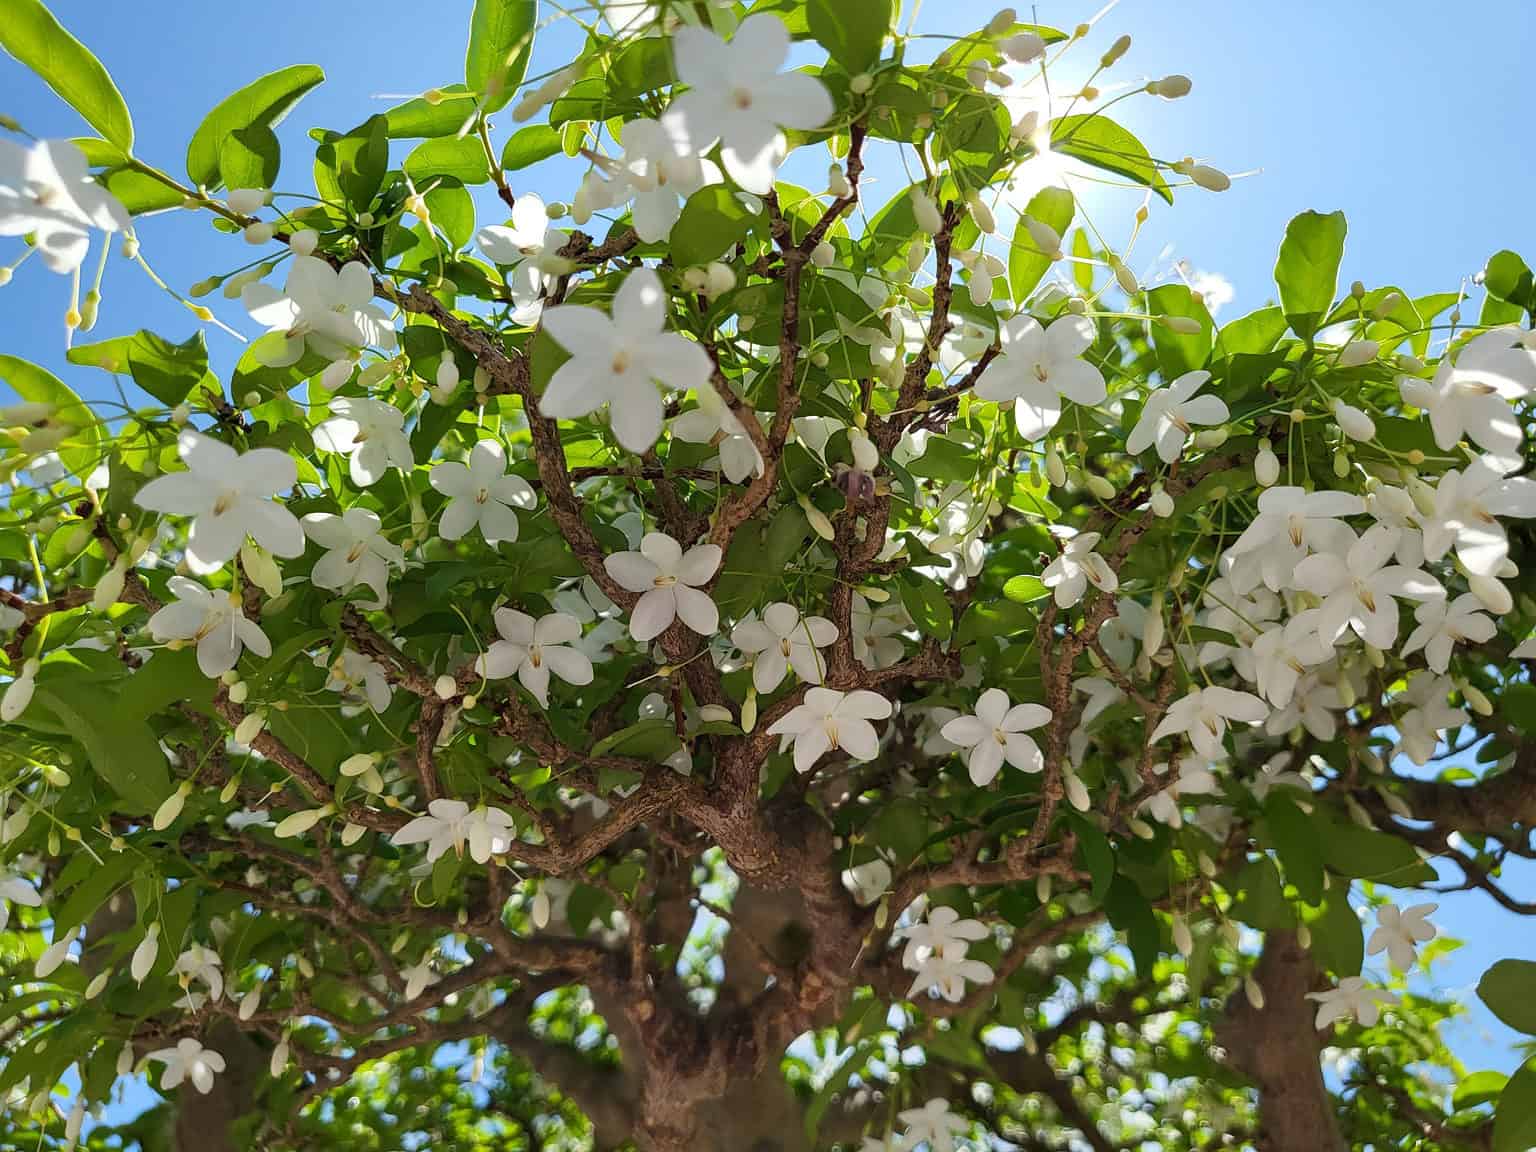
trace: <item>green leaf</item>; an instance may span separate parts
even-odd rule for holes
[[[1115,122],[1100,114],[1078,114],[1059,118],[1050,124],[1051,151],[1071,156],[1095,167],[1124,176],[1152,190],[1168,203],[1173,203],[1172,193],[1149,153],[1136,136]]]
[[[474,114],[476,99],[463,85],[452,85],[439,90],[439,98],[432,100],[416,97],[385,112],[388,135],[392,138],[428,138],[441,136],[456,135]]]
[[[532,46],[537,13],[537,0],[476,0],[471,18],[470,33],[466,56],[465,77],[468,88],[485,96],[484,111],[488,113],[496,111],[507,103],[526,73]]]
[[[1201,331],[1191,334],[1178,333],[1160,324],[1152,324],[1152,339],[1161,374],[1167,382],[1186,372],[1203,367],[1209,358],[1213,343],[1214,324],[1203,302],[1184,284],[1165,284],[1150,290],[1147,295],[1150,310],[1154,315],[1179,317],[1196,320]]]
[[[88,475],[98,462],[100,426],[94,413],[75,392],[47,371],[21,358],[0,354],[0,381],[4,381],[25,401],[51,405],[54,409],[53,418],[60,422],[72,425],[79,431],[68,438],[59,448],[60,457],[71,471],[82,477]]]
[[[1536,1036],[1536,962],[1512,959],[1497,961],[1483,976],[1478,985],[1478,995],[1494,1014],[1509,1027],[1526,1034]]]
[[[1270,305],[1238,318],[1223,326],[1217,337],[1216,347],[1222,356],[1255,355],[1269,352],[1285,333],[1287,325],[1281,307]]]
[[[1289,325],[1302,339],[1310,341],[1333,303],[1347,226],[1343,211],[1324,214],[1309,210],[1293,218],[1288,224],[1275,269],[1281,305]]]
[[[1532,1057],[1514,1073],[1499,1096],[1496,1112],[1492,1144],[1493,1152],[1527,1152],[1536,1145],[1536,1057]]]
[[[1111,925],[1125,934],[1139,975],[1150,976],[1158,952],[1160,932],[1153,909],[1134,882],[1124,875],[1117,875],[1110,885],[1105,902],[1105,910]]]
[[[1326,902],[1319,913],[1303,912],[1312,936],[1311,951],[1318,964],[1339,979],[1360,974],[1364,958],[1364,937],[1361,923],[1348,901],[1348,885],[1336,881],[1329,891]]]
[[[6,0],[0,26],[0,46],[41,78],[107,140],[130,154],[134,141],[134,131],[128,108],[106,69],[89,50],[62,27],[41,0]]]
[[[1103,899],[1114,880],[1116,871],[1113,847],[1103,831],[1090,821],[1075,814],[1069,814],[1068,819],[1078,843],[1078,855],[1091,876],[1091,895],[1095,901]]]
[[[426,193],[424,197],[431,215],[432,223],[447,236],[455,249],[464,248],[474,234],[475,216],[472,196],[461,184],[449,178],[440,178],[436,186]]]
[[[56,933],[63,933],[76,926],[85,923],[108,899],[118,889],[129,882],[141,864],[133,853],[124,852],[106,855],[101,863],[91,868],[83,880],[69,891],[68,897],[56,908],[53,919]]]
[[[545,124],[528,125],[515,133],[506,141],[501,158],[501,167],[507,171],[517,171],[562,152],[561,132]]]
[[[1433,868],[1422,860],[1408,842],[1388,833],[1363,827],[1334,813],[1324,805],[1314,808],[1314,819],[1319,827],[1319,843],[1325,863],[1330,870],[1340,875],[1403,887],[1413,886],[1434,881],[1436,874]]]
[[[280,145],[272,129],[263,125],[255,125],[233,131],[224,138],[219,155],[219,173],[221,182],[228,188],[269,188],[275,184],[280,168]]]
[[[880,58],[882,45],[891,28],[894,13],[890,0],[809,0],[807,7],[807,20],[811,34],[849,74],[868,72]]]
[[[1322,857],[1317,845],[1318,829],[1284,789],[1274,789],[1267,795],[1264,806],[1271,838],[1285,868],[1286,879],[1295,886],[1302,899],[1314,905],[1322,901],[1324,870]]]
[[[972,91],[962,96],[947,108],[943,117],[937,124],[938,133],[934,143],[935,155],[950,161],[953,177],[964,187],[979,187],[990,183],[1010,154],[1010,118],[1002,102],[988,95]]]
[[[1532,271],[1518,254],[1506,249],[1496,253],[1489,260],[1485,270],[1484,284],[1489,294],[1526,311],[1536,308],[1536,289],[1533,285]]]
[[[1453,1092],[1452,1107],[1456,1110],[1477,1107],[1495,1100],[1508,1082],[1509,1076],[1499,1071],[1485,1070],[1470,1074],[1460,1081]]]
[[[211,702],[214,691],[214,681],[203,675],[198,665],[195,646],[177,650],[161,650],[130,676],[118,695],[117,710],[126,718],[141,720],[157,715],[177,702],[205,706]]]
[[[933,581],[909,576],[901,582],[900,591],[902,602],[923,636],[931,636],[946,642],[952,633],[953,620],[950,604],[941,587]]]
[[[239,89],[216,105],[195,131],[188,146],[186,162],[188,176],[193,184],[215,189],[222,183],[230,187],[238,187],[225,180],[220,158],[226,139],[249,128],[271,129],[281,122],[301,97],[325,80],[323,70],[314,65],[293,65],[268,74]],[[246,185],[267,188],[270,184]]]
[[[412,150],[404,161],[403,168],[420,192],[433,178],[449,176],[465,185],[484,183],[490,179],[489,165],[484,148],[476,135],[470,135],[460,139],[449,137],[427,140]]]
[[[316,151],[315,176],[317,190],[326,200],[343,201],[358,210],[366,209],[378,191],[388,167],[388,148],[387,121],[383,115],[376,115],[344,135],[328,132]]]
[[[1017,303],[1022,304],[1044,276],[1052,262],[1048,255],[1040,252],[1021,218],[1016,227],[1008,262],[1008,280],[1011,298]],[[1026,205],[1025,215],[1049,226],[1064,237],[1074,217],[1074,201],[1070,192],[1063,188],[1047,187],[1036,193]]]
[[[608,755],[621,755],[661,761],[677,749],[679,743],[673,721],[658,718],[643,720],[619,730],[593,744],[590,756],[597,757]]]
[[[204,335],[200,329],[181,344],[174,344],[146,329],[135,334],[71,348],[66,356],[71,363],[96,367],[115,374],[129,374],[140,388],[168,406],[179,405],[207,374],[207,350]]]
[[[1005,597],[1010,601],[1023,604],[1037,601],[1050,595],[1050,591],[1037,576],[1026,574],[1013,577],[1006,581],[1003,591]]]
[[[131,169],[121,168],[104,175],[105,185],[131,215],[162,211],[180,207],[185,198],[181,193],[152,177]],[[103,176],[97,175],[98,182],[103,181]]]
[[[1232,911],[1234,917],[1260,930],[1282,930],[1293,926],[1293,915],[1289,904],[1286,900],[1277,870],[1269,857],[1262,856],[1246,864],[1238,874],[1234,883],[1239,892]]]
[[[746,207],[725,185],[708,185],[689,197],[672,232],[673,262],[680,267],[699,265],[721,257],[732,246],[746,237],[754,217]]]
[[[123,715],[110,695],[79,687],[71,690],[67,680],[37,684],[35,697],[67,724],[85,750],[95,772],[122,798],[125,812],[151,812],[169,795],[170,787],[165,757],[152,730],[145,722]]]

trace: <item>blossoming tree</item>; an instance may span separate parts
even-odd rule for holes
[[[1011,10],[937,41],[903,31],[891,0],[601,4],[574,59],[543,59],[541,34],[564,10],[526,0],[475,0],[463,77],[340,131],[313,130],[313,165],[284,164],[274,127],[323,76],[308,64],[260,77],[217,105],[189,140],[184,169],[136,153],[131,116],[103,66],[36,0],[8,0],[0,43],[84,117],[90,137],[0,140],[0,225],[40,292],[69,277],[69,380],[4,354],[3,690],[0,712],[0,1078],[8,1146],[190,1148],[739,1148],[1015,1146],[1524,1149],[1536,1142],[1536,1064],[1447,1084],[1422,1069],[1462,1074],[1437,1031],[1456,1006],[1410,994],[1406,979],[1437,954],[1433,893],[1472,888],[1520,913],[1534,906],[1500,879],[1536,824],[1529,531],[1536,495],[1522,452],[1536,372],[1532,274],[1512,251],[1495,254],[1471,294],[1337,284],[1346,224],[1340,213],[1296,216],[1278,245],[1276,303],[1219,326],[1189,284],[1129,268],[1146,203],[1124,238],[1073,192],[1091,178],[1168,202],[1229,187],[1211,165],[1156,159],[1113,115],[1120,100],[1175,100],[1191,88],[1181,75],[1094,88],[1127,70],[1128,40],[1020,23]],[[252,259],[181,294],[150,271],[157,211],[201,213]],[[197,332],[100,335],[102,274],[114,250],[187,307]],[[1536,965],[1502,961],[1479,985],[1489,1009],[1535,1034]],[[89,1119],[136,1077],[168,1103],[118,1130]],[[213,370],[202,325],[264,334]],[[1047,96],[1047,72],[1086,56],[1089,81]],[[872,201],[863,176],[878,163],[910,180]]]

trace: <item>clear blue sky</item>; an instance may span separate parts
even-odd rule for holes
[[[1158,157],[1196,156],[1231,172],[1261,169],[1221,196],[1190,190],[1172,210],[1158,203],[1134,268],[1163,248],[1230,279],[1237,293],[1223,320],[1263,304],[1270,297],[1273,257],[1287,218],[1304,209],[1345,209],[1350,228],[1343,278],[1397,284],[1411,294],[1454,289],[1500,247],[1536,248],[1529,207],[1536,168],[1529,104],[1518,99],[1536,32],[1536,5],[1518,0],[1486,0],[1460,7],[1437,0],[1285,0],[1125,0],[1097,27],[1095,44],[1129,32],[1134,46],[1105,83],[1183,72],[1195,80],[1192,96],[1173,104],[1132,100],[1126,120]],[[189,136],[214,102],[258,75],[295,62],[321,64],[329,82],[307,96],[280,132],[286,146],[283,185],[309,189],[302,133],[311,126],[345,129],[394,102],[371,99],[376,93],[411,93],[461,80],[470,0],[315,2],[268,22],[249,10],[191,0],[49,0],[58,17],[94,50],[114,76],[135,117],[139,155],[178,175]],[[1511,1034],[1479,1007],[1469,988],[1492,960],[1510,954],[1536,959],[1536,931],[1479,896],[1444,900],[1437,919],[1444,931],[1469,942],[1434,981],[1473,1007],[1473,1018],[1456,1028],[1456,1047],[1473,1067],[1512,1068]],[[64,362],[62,321],[68,285],[33,261],[0,294],[0,349],[44,364],[87,395],[100,394],[105,379]],[[145,253],[163,275],[180,288],[251,258],[241,241],[213,233],[204,217],[175,213],[140,224]],[[190,333],[193,319],[126,264],[113,260],[95,340],[149,326],[178,339]],[[81,134],[80,121],[16,63],[0,54],[0,109],[40,136]],[[967,0],[926,0],[918,31],[968,31],[989,18],[995,6]],[[1091,17],[1102,5],[1065,1],[1037,6],[1038,20],[1067,28]],[[537,70],[568,60],[575,42],[567,26],[544,38],[534,60]],[[533,188],[549,200],[570,198],[575,170],[556,167]],[[226,335],[209,331],[215,367],[228,368],[238,348]],[[240,308],[216,296],[206,302],[237,328],[253,333]],[[1123,236],[1135,198],[1098,223]],[[898,189],[893,177],[872,194],[877,204]],[[16,242],[0,240],[0,262],[15,259]]]

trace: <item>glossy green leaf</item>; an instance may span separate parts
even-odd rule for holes
[[[1533,284],[1533,273],[1520,256],[1511,250],[1501,250],[1491,257],[1485,269],[1484,285],[1490,295],[1526,311],[1536,308],[1536,288]]]
[[[850,74],[866,72],[880,59],[882,44],[890,31],[894,14],[891,0],[859,0],[855,4],[844,0],[807,0],[806,13],[809,30],[816,41],[826,48],[830,56]]]
[[[1310,340],[1331,308],[1336,291],[1338,273],[1342,258],[1347,226],[1342,210],[1326,214],[1308,211],[1293,218],[1288,224],[1275,269],[1275,277],[1279,290],[1281,307],[1291,328],[1303,339]]]
[[[95,56],[63,27],[40,0],[6,0],[0,15],[0,46],[33,71],[107,140],[128,154],[134,142],[134,130],[128,108],[110,76]]]
[[[549,126],[536,124],[523,127],[509,137],[503,149],[500,164],[505,171],[518,171],[542,160],[558,154],[562,151],[561,133]]]
[[[1284,867],[1286,880],[1296,888],[1302,899],[1311,904],[1319,904],[1323,893],[1324,869],[1322,857],[1318,847],[1318,829],[1284,788],[1275,788],[1266,796],[1264,807],[1270,834]]]
[[[1157,356],[1159,371],[1165,381],[1170,381],[1186,372],[1204,367],[1208,360],[1213,346],[1214,324],[1203,302],[1185,284],[1163,284],[1147,292],[1149,310],[1155,315],[1177,317],[1195,321],[1199,326],[1199,332],[1182,334],[1160,324],[1152,325],[1152,341]]]
[[[388,166],[387,120],[382,116],[374,116],[347,134],[327,133],[315,155],[315,177],[317,189],[324,199],[348,203],[356,210],[365,210],[378,191]]]
[[[1400,886],[1408,886],[1431,882],[1435,879],[1434,869],[1420,858],[1416,850],[1405,840],[1386,832],[1363,827],[1321,805],[1314,809],[1314,818],[1319,824],[1319,846],[1328,869],[1336,874]]]
[[[489,165],[483,146],[474,134],[460,138],[429,139],[412,150],[404,161],[403,168],[420,192],[435,178],[447,176],[465,185],[484,183],[490,179]]]
[[[1502,959],[1485,972],[1478,985],[1478,995],[1494,1014],[1508,1026],[1527,1035],[1536,1036],[1536,962],[1514,959]]]
[[[417,97],[396,106],[385,113],[387,132],[390,138],[430,138],[458,134],[475,114],[476,98],[465,86],[455,84],[440,89],[433,99]]]
[[[120,713],[112,697],[73,687],[64,682],[39,683],[34,697],[67,724],[84,749],[94,772],[117,793],[126,812],[151,813],[171,792],[165,756],[148,724]]]
[[[1536,1147],[1536,1057],[1532,1057],[1523,1064],[1508,1081],[1498,1099],[1492,1142],[1492,1152],[1527,1152]]]
[[[476,0],[472,14],[465,66],[465,80],[469,89],[485,97],[483,107],[487,113],[496,111],[507,103],[526,72],[532,48],[537,12],[536,0]]]
[[[1135,135],[1114,121],[1100,114],[1074,114],[1052,121],[1050,128],[1051,151],[1070,156],[1093,166],[1125,177],[1152,190],[1169,204],[1173,202],[1172,192],[1146,148]]]
[[[182,344],[174,344],[146,329],[135,334],[74,347],[66,354],[71,363],[96,367],[112,373],[130,375],[139,387],[166,405],[173,406],[183,402],[194,387],[204,380],[208,369],[207,347],[203,332],[197,331]]]
[[[187,173],[193,184],[215,189],[222,183],[229,187],[271,186],[232,184],[224,179],[220,158],[227,138],[248,128],[271,129],[281,122],[300,99],[325,79],[323,70],[313,65],[293,65],[265,75],[220,101],[197,128],[188,146],[186,161]],[[260,132],[249,137],[253,142],[262,138]]]
[[[752,214],[736,196],[723,185],[711,185],[701,189],[688,198],[673,229],[671,238],[674,262],[681,267],[700,265],[723,256],[735,244],[745,238],[751,226]]]

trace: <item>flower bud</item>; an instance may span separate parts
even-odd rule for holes
[[[262,990],[260,984],[247,992],[240,1000],[237,1014],[240,1021],[249,1021],[259,1008]]]
[[[860,73],[855,75],[850,79],[849,86],[851,92],[856,95],[862,95],[869,92],[873,84],[873,77],[867,73]]]
[[[1231,185],[1230,177],[1216,168],[1207,165],[1195,164],[1188,167],[1187,174],[1196,185],[1206,190],[1220,192],[1229,189]]]
[[[289,1061],[289,1041],[284,1037],[273,1049],[269,1061],[269,1074],[274,1078],[280,1077],[286,1068]]]
[[[551,913],[551,901],[546,891],[541,887],[535,894],[532,901],[530,912],[532,923],[536,929],[541,930],[547,928]]]
[[[350,847],[357,843],[366,832],[366,828],[362,825],[351,822],[346,822],[343,827],[340,837],[341,844],[345,847]]]
[[[999,50],[1014,63],[1027,64],[1041,56],[1045,50],[1045,43],[1041,36],[1032,32],[1021,32],[1005,38],[998,43]]]
[[[1226,428],[1210,428],[1198,432],[1194,438],[1194,443],[1197,450],[1209,451],[1220,447],[1227,441],[1229,434]]]
[[[445,701],[453,699],[458,690],[454,677],[445,674],[438,677],[434,684],[434,693],[440,699]]]
[[[319,234],[315,230],[306,228],[299,230],[291,235],[289,242],[290,249],[296,256],[312,256],[317,247],[319,240]]]
[[[231,702],[237,704],[242,704],[247,700],[249,692],[249,685],[243,682],[239,682],[229,687],[227,695]]]
[[[1008,6],[999,10],[991,19],[986,28],[986,34],[993,36],[998,36],[1008,31],[1017,20],[1016,10]]]
[[[117,602],[124,588],[127,562],[124,557],[120,556],[96,583],[93,592],[92,606],[94,611],[101,613]]]
[[[270,194],[269,190],[258,188],[231,189],[226,196],[227,207],[233,212],[245,215],[253,214],[269,202]]]
[[[1150,93],[1168,100],[1178,99],[1186,95],[1191,91],[1192,83],[1187,76],[1176,74],[1170,74],[1148,84],[1146,90]]]
[[[908,273],[915,275],[927,259],[928,253],[928,246],[926,241],[919,237],[912,242],[908,247],[906,255],[906,265]]]
[[[930,235],[937,235],[943,228],[943,218],[933,198],[920,187],[915,186],[908,190],[917,227],[922,231]]]
[[[811,250],[810,257],[811,262],[818,267],[825,268],[832,266],[836,259],[836,248],[828,241],[822,240]]]
[[[843,198],[851,195],[852,189],[847,179],[842,166],[834,162],[829,166],[828,175],[828,190],[834,197]]]
[[[704,267],[705,278],[704,293],[711,298],[720,296],[732,290],[737,285],[737,276],[731,266],[719,261],[712,261]]]
[[[190,782],[183,781],[158,807],[152,818],[152,828],[156,831],[162,831],[169,827],[180,815],[185,805],[186,800],[192,789]]]
[[[1337,362],[1340,367],[1357,367],[1375,361],[1379,352],[1379,341],[1367,339],[1356,339],[1348,342],[1340,351]]]
[[[1067,797],[1072,807],[1081,812],[1087,812],[1091,805],[1091,798],[1087,788],[1076,774],[1069,771],[1063,771],[1063,781]]]
[[[1343,433],[1351,439],[1357,441],[1369,441],[1375,437],[1375,425],[1370,416],[1360,409],[1346,403],[1341,399],[1336,399],[1333,408],[1334,417]]]
[[[266,726],[266,714],[261,711],[253,711],[245,715],[237,725],[234,731],[234,739],[237,744],[248,747],[255,741]]]
[[[330,806],[295,812],[284,818],[274,829],[274,835],[279,838],[290,838],[302,835],[312,829],[322,818],[330,813]]]
[[[1175,510],[1175,503],[1170,494],[1159,485],[1153,491],[1149,500],[1149,506],[1154,515],[1160,518],[1167,518],[1172,516]]]
[[[269,222],[258,221],[244,227],[243,236],[246,242],[253,245],[261,245],[271,241],[274,234],[273,226]]]
[[[990,234],[996,231],[996,220],[992,211],[982,198],[979,192],[973,192],[966,198],[971,215],[977,226],[982,232]]]
[[[1166,315],[1156,317],[1156,321],[1174,333],[1184,335],[1198,335],[1203,330],[1197,318],[1184,316]]]
[[[1172,914],[1172,938],[1175,946],[1179,953],[1188,957],[1193,951],[1194,947],[1193,935],[1185,918],[1176,912]]]
[[[1062,259],[1061,236],[1051,225],[1025,214],[1022,218],[1033,242],[1041,253],[1053,260]]]
[[[1101,58],[1100,64],[1101,68],[1109,68],[1125,55],[1133,41],[1129,35],[1120,35]]]
[[[1265,998],[1262,989],[1251,975],[1245,974],[1244,979],[1244,993],[1251,1006],[1257,1011],[1262,1011],[1265,1005]]]
[[[1493,715],[1493,705],[1489,698],[1481,690],[1470,684],[1463,684],[1461,690],[1464,698],[1472,709],[1478,714],[1485,717]]]
[[[1468,574],[1468,587],[1485,608],[1496,615],[1502,615],[1511,611],[1514,605],[1512,596],[1502,583],[1494,577],[1472,574]]]
[[[435,373],[435,385],[438,390],[451,393],[458,385],[460,381],[460,374],[456,363],[452,355],[444,354]]]
[[[1267,440],[1262,440],[1254,464],[1256,479],[1260,485],[1267,488],[1273,485],[1278,481],[1280,473],[1280,462]]]
[[[1089,492],[1098,499],[1105,501],[1112,500],[1117,493],[1113,485],[1107,478],[1097,474],[1091,474],[1086,477],[1086,486]]]

